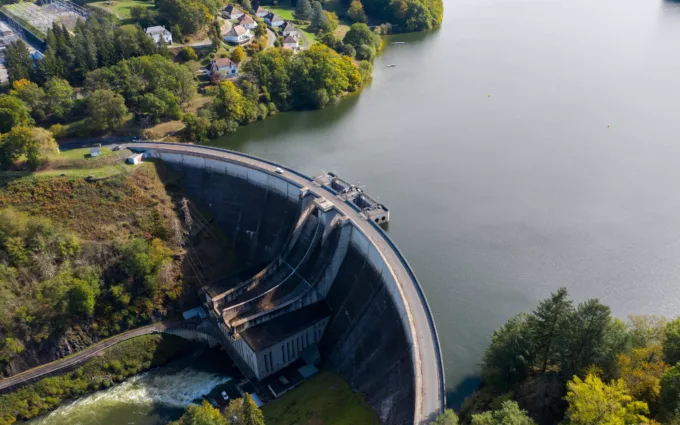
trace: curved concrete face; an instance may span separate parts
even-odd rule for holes
[[[244,271],[204,289],[206,304],[223,334],[232,355],[238,357],[253,379],[264,383],[308,356],[311,350],[320,353],[323,365],[341,375],[355,389],[362,392],[377,412],[383,424],[425,424],[444,409],[444,375],[436,329],[424,296],[415,276],[402,255],[382,230],[329,188],[315,184],[310,178],[286,168],[282,174],[277,173],[277,164],[246,155],[215,148],[159,143],[136,143],[128,148],[146,152],[146,156],[161,159],[179,175],[181,182],[194,199],[212,214],[216,222],[233,242],[236,252],[246,264]]]

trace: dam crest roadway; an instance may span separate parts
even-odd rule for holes
[[[331,233],[341,222],[351,225],[351,245],[364,244],[365,264],[380,264],[377,273],[382,286],[376,293],[371,293],[356,320],[345,324],[343,320],[331,318],[327,334],[342,335],[345,339],[339,348],[332,348],[342,361],[331,362],[330,368],[366,394],[367,400],[376,410],[383,423],[402,423],[425,424],[433,420],[445,407],[444,371],[436,327],[425,296],[415,275],[397,247],[374,221],[367,218],[356,205],[340,196],[337,191],[298,172],[275,163],[245,154],[217,148],[161,142],[140,142],[125,145],[131,150],[145,153],[144,157],[160,159],[174,169],[186,173],[181,181],[195,184],[185,189],[195,193],[199,187],[206,193],[204,203],[212,206],[215,193],[203,180],[213,175],[231,175],[251,183],[284,187],[284,193],[294,187],[300,195],[300,215],[295,219],[303,237],[294,232],[288,239],[304,238],[303,221],[307,220],[311,209],[316,209],[317,221],[323,221],[323,214],[332,213],[327,219],[327,232]],[[381,310],[394,310],[406,342],[400,347],[371,348],[372,352],[352,353],[347,350],[367,351],[361,340],[366,335],[357,335],[370,319],[366,311],[380,309],[380,319],[392,317]],[[210,295],[206,290],[207,304],[216,318],[224,320],[220,325],[221,331],[235,342],[243,341],[237,334],[245,329],[244,320],[237,320],[232,310],[225,314],[215,308]],[[408,351],[411,371],[404,377],[402,361],[397,359],[401,354],[390,354],[386,360],[395,363],[376,366],[375,361],[381,351]],[[345,299],[339,304],[330,303],[331,309],[349,316],[346,304],[352,304],[352,300]],[[405,398],[396,383],[408,378],[409,393]],[[370,373],[380,373],[379,382],[368,382]],[[331,238],[328,234],[313,236],[321,243]],[[264,356],[265,367],[259,366],[261,372],[271,364],[271,352],[268,359]],[[363,363],[346,365],[348,355]],[[353,271],[353,281],[361,281],[361,272]],[[217,202],[212,214],[218,215],[222,210]],[[342,265],[335,266],[335,275],[339,275],[337,267],[344,267],[346,260],[341,259]],[[413,406],[399,406],[406,401],[413,401]],[[251,302],[242,290],[238,295]],[[389,299],[392,306],[386,306],[384,299]],[[224,292],[213,299],[222,299]],[[253,232],[246,231],[251,239]],[[251,316],[260,317],[263,312]],[[244,291],[253,291],[252,286]],[[233,309],[234,301],[228,307]],[[351,256],[342,252],[343,257]],[[379,329],[371,331],[380,333]]]

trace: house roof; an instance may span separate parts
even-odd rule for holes
[[[261,6],[258,6],[257,11],[256,9],[256,13],[268,12],[269,11]]]
[[[227,36],[234,37],[238,37],[240,36],[248,33],[248,30],[241,25],[236,25],[225,35]]]
[[[295,26],[290,22],[288,21],[287,20],[281,28],[284,31],[289,31],[296,30]]]
[[[221,58],[213,61],[213,64],[219,68],[229,67],[231,66],[235,66],[234,62],[232,61],[228,58]]]
[[[253,18],[246,14],[244,14],[240,19],[239,17],[239,24],[251,24],[256,22],[253,19]]]
[[[286,36],[283,41],[284,44],[293,43],[297,44],[297,39],[291,35],[290,34]]]
[[[259,352],[272,346],[284,340],[330,316],[331,311],[324,301],[306,306],[298,310],[288,313],[269,321],[247,329],[241,333],[242,338],[255,352]]]
[[[164,34],[162,33],[169,32],[163,27],[165,26],[152,26],[145,29],[146,34]]]
[[[283,21],[283,18],[273,13],[269,13],[267,16],[268,19],[273,22],[274,21]]]
[[[244,14],[245,12],[233,5],[229,5],[224,8],[225,12],[231,15],[234,14]]]

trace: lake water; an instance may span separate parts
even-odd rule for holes
[[[616,315],[651,313],[673,315],[680,313],[680,126],[680,3],[646,0],[446,0],[444,24],[435,32],[392,37],[408,44],[388,46],[376,62],[374,81],[366,90],[321,111],[289,113],[244,128],[216,145],[237,149],[286,164],[311,175],[333,170],[354,183],[366,184],[366,190],[392,209],[389,233],[408,257],[428,295],[441,338],[450,402],[457,402],[475,386],[480,358],[492,332],[513,314],[529,309],[560,286],[566,286],[577,301],[595,296],[611,306]]]

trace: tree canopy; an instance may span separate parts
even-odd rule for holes
[[[573,425],[599,425],[634,424],[649,423],[649,419],[645,415],[649,412],[646,402],[636,401],[628,394],[628,390],[623,380],[617,380],[608,385],[595,375],[591,373],[586,376],[585,380],[575,377],[567,383],[568,390],[566,399],[569,404],[567,412],[568,424]]]
[[[87,106],[87,111],[91,127],[102,132],[114,131],[123,125],[128,111],[122,96],[108,89],[97,89],[88,97]]]

